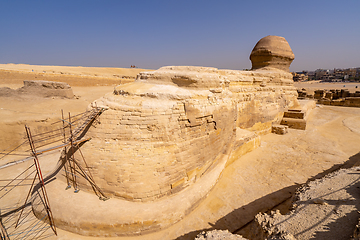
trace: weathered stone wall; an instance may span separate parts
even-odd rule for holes
[[[303,99],[307,98],[312,99],[316,99],[319,104],[338,106],[353,107],[360,107],[360,91],[357,91],[353,93],[346,89],[336,89],[326,90],[322,89],[316,90],[315,89],[314,94],[309,94],[307,90],[305,89],[301,89],[303,90],[297,90],[298,92],[299,99]]]
[[[292,84],[292,75],[284,71],[269,69],[254,71],[219,70],[214,68],[192,67],[163,67],[156,71],[140,73],[136,82],[117,87],[113,92],[94,102],[92,106],[100,106],[108,108],[99,118],[97,123],[86,134],[93,139],[85,144],[82,148],[95,180],[104,191],[114,196],[136,201],[154,200],[177,192],[192,184],[210,169],[216,166],[218,160],[229,155],[236,136],[236,128],[247,129],[261,134],[270,133],[272,122],[279,122],[285,109],[296,104],[297,93]]]
[[[169,102],[162,107],[162,101],[158,101],[159,108],[153,109],[144,109],[140,107],[129,108],[125,106],[107,110],[99,119],[99,123],[89,132],[88,136],[92,137],[92,141],[85,145],[83,151],[92,154],[86,157],[92,165],[92,174],[96,177],[95,181],[106,191],[121,197],[133,200],[149,200],[176,192],[195,181],[199,177],[212,165],[218,154],[225,150],[233,135],[234,123],[234,113],[231,108],[231,103],[225,100],[221,105],[213,106],[214,110],[200,114],[192,113],[187,106],[193,107],[193,111],[199,110],[200,106],[206,106],[202,100],[193,104],[186,102],[182,104],[176,101]],[[224,121],[216,121],[220,116],[224,117]],[[173,103],[170,108],[168,103]]]

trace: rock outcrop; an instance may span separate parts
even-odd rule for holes
[[[235,141],[237,128],[255,132],[260,135],[271,132],[272,122],[279,122],[285,110],[297,104],[295,89],[292,85],[291,74],[283,71],[259,71],[251,72],[245,71],[219,70],[215,68],[193,67],[163,67],[156,71],[140,73],[135,83],[117,86],[113,92],[94,102],[91,106],[109,108],[99,117],[99,123],[86,134],[93,139],[83,147],[83,153],[88,153],[94,176],[102,188],[111,195],[134,201],[149,201],[173,194],[193,184],[208,171],[230,155]]]
[[[233,234],[226,230],[213,230],[211,231],[205,231],[198,234],[194,240],[220,240],[224,239],[231,240],[248,240],[240,235]]]
[[[7,97],[16,97],[27,96],[46,97],[44,98],[52,97],[69,98],[73,98],[74,96],[73,92],[70,86],[66,83],[62,82],[58,82],[38,80],[25,80],[23,87],[17,89],[13,89],[5,87],[6,88],[0,88],[0,96]]]

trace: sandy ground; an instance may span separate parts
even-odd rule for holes
[[[135,68],[113,68],[79,67],[57,66],[28,65],[24,64],[0,64],[0,84],[6,84],[10,87],[14,88],[22,85],[23,80],[37,80],[58,81],[65,82],[72,86],[111,86],[129,82],[135,79],[138,73],[144,71],[152,71],[150,70]]]
[[[318,81],[312,81],[308,82],[298,82],[294,83],[295,87],[299,89],[305,88],[313,91],[316,90],[325,89],[323,90],[340,89],[346,89],[353,93],[357,91],[360,91],[360,83],[339,82],[337,83],[321,83]]]
[[[268,221],[263,221],[262,223],[285,231],[291,234],[297,239],[309,239],[326,240],[330,239],[343,240],[351,239],[360,216],[359,212],[360,204],[360,196],[359,192],[360,184],[360,167],[355,167],[348,169],[342,169],[330,174],[323,178],[310,182],[298,190],[295,197],[294,209],[288,215],[283,215],[272,213],[270,218],[267,218]]]
[[[76,114],[85,111],[88,104],[104,95],[104,94],[112,91],[115,86],[133,81],[139,72],[152,70],[139,69],[137,68],[101,68],[79,67],[55,66],[25,65],[27,64],[0,64],[0,87],[9,87],[14,89],[22,87],[24,80],[40,80],[66,82],[72,87],[74,94],[76,98],[71,100],[56,98],[50,98],[46,99],[24,96],[17,98],[10,98],[0,97],[0,130],[1,134],[0,143],[0,151],[6,149],[16,146],[20,143],[24,135],[24,125],[25,123],[36,128],[61,117],[61,108],[66,115],[69,112]]]
[[[1,134],[0,141],[0,151],[14,147],[21,143],[24,136],[24,125],[26,124],[33,128],[41,130],[41,127],[51,123],[61,118],[61,109],[66,115],[69,112],[74,115],[85,111],[88,104],[104,95],[106,93],[113,91],[114,86],[98,86],[96,87],[72,87],[73,91],[77,98],[72,99],[50,98],[37,98],[24,96],[19,98],[12,98],[0,97],[0,130]],[[0,84],[0,86],[6,84]]]
[[[267,211],[292,196],[299,184],[305,183],[308,179],[320,177],[332,169],[344,163],[353,164],[359,160],[360,123],[360,108],[324,106],[313,110],[309,117],[306,131],[290,129],[288,135],[281,135],[269,134],[262,137],[261,147],[245,155],[226,168],[218,182],[206,199],[192,212],[181,221],[162,231],[142,236],[115,238],[120,240],[139,239],[193,239],[199,232],[209,229],[227,229],[232,232],[241,232],[242,227],[251,221],[259,211]],[[57,99],[23,98],[19,99],[5,98],[0,98],[0,150],[17,145],[24,136],[24,123],[33,128],[48,124],[60,118],[60,110],[74,114],[84,111],[90,102],[113,90],[114,85],[109,86],[99,78],[97,83],[88,87],[74,85],[73,90],[78,99]],[[14,193],[0,200],[0,207],[19,207],[27,195],[27,185],[14,189]],[[58,236],[54,235],[44,223],[44,229],[39,238],[54,239],[101,239],[82,236],[58,229]],[[27,162],[0,170],[0,179],[11,179],[28,166],[30,162]],[[56,156],[46,156],[40,160],[44,170],[44,174],[51,171],[56,163]],[[27,207],[28,219],[21,227],[23,231],[34,229],[31,224],[43,224],[31,215],[31,211]],[[0,80],[0,85],[19,84],[21,80],[17,79],[18,82],[9,82]],[[15,219],[17,212],[6,218],[8,224]],[[60,76],[57,81],[62,81]]]

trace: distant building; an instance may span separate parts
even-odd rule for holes
[[[334,75],[335,79],[342,79],[340,80],[344,79],[344,74],[345,76],[343,69],[334,69]]]
[[[352,81],[360,81],[360,67],[357,68],[339,69],[334,68],[333,70],[323,69],[318,69],[314,71],[305,71],[293,73],[293,77],[294,81],[305,81],[318,80],[326,82],[331,82]]]
[[[292,72],[293,76],[293,81],[297,82],[308,81],[308,77],[307,72],[303,71],[304,72]]]
[[[315,71],[308,71],[307,74],[308,72],[307,76],[308,74],[308,80],[311,80],[309,81],[314,80],[315,80]]]

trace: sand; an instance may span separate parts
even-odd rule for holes
[[[72,87],[77,86],[110,86],[133,81],[138,73],[144,71],[152,71],[150,70],[135,68],[112,68],[90,67],[81,67],[59,66],[25,65],[27,64],[0,64],[0,87],[6,86],[4,84],[12,88],[21,87],[23,80],[36,80],[59,81],[69,83]]]
[[[358,82],[356,83],[352,82],[352,83],[348,82],[344,82],[324,83],[320,83],[320,81],[310,81],[308,82],[298,82],[294,83],[295,87],[299,89],[305,88],[313,91],[316,90],[325,89],[323,90],[340,89],[346,89],[353,93],[357,91],[360,91],[360,83]]]
[[[115,86],[133,81],[139,72],[149,70],[134,68],[101,68],[79,67],[57,66],[48,66],[17,64],[0,64],[0,87],[9,87],[13,89],[23,87],[23,80],[40,80],[64,82],[68,83],[72,88],[76,98],[69,100],[58,98],[40,98],[24,96],[15,98],[0,97],[0,131],[3,135],[0,139],[0,150],[10,148],[17,145],[22,140],[18,140],[23,136],[24,125],[25,123],[36,127],[43,123],[59,119],[61,115],[61,108],[65,113],[69,112],[76,114],[85,111],[88,104],[104,95],[106,93],[112,91]]]
[[[286,232],[298,239],[312,239],[323,240],[334,239],[339,240],[358,239],[359,236],[352,238],[355,228],[359,221],[359,217],[360,197],[359,193],[360,176],[359,167],[355,167],[348,169],[343,169],[329,174],[323,178],[312,181],[298,189],[294,199],[293,210],[286,215],[282,215],[273,211],[269,215],[263,214],[256,215],[257,221],[265,230],[264,235],[271,232]],[[253,236],[249,239],[262,239]],[[257,232],[254,227],[252,232]],[[360,231],[358,227],[357,233]]]

